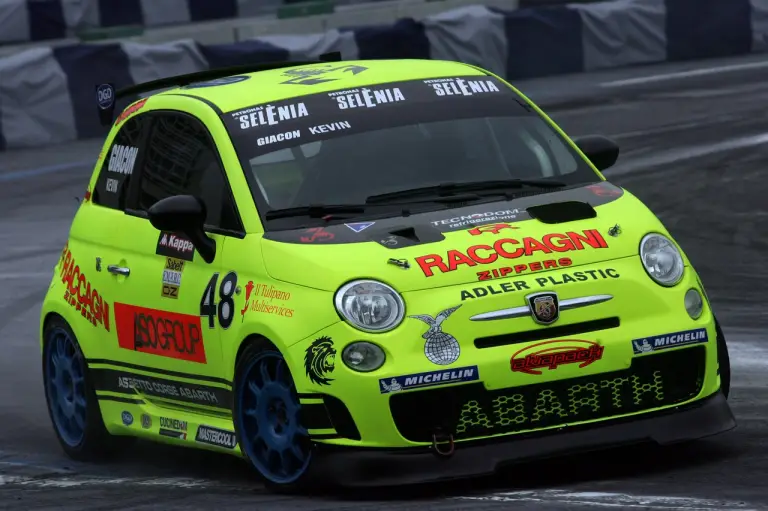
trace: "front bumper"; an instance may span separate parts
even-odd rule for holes
[[[343,447],[324,444],[318,445],[318,456],[313,470],[346,486],[387,486],[417,482],[424,483],[492,474],[503,465],[516,462],[645,442],[653,442],[664,445],[703,438],[733,429],[737,423],[723,394],[719,391],[705,399],[683,406],[631,418],[612,420],[580,427],[571,427],[566,431],[551,430],[546,432],[511,436],[491,442],[483,441],[457,443],[453,455],[449,457],[438,457],[431,448],[373,449]]]

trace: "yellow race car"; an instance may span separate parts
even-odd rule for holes
[[[344,484],[387,484],[455,478],[492,472],[503,463],[645,440],[665,444],[713,435],[736,426],[727,402],[730,374],[726,343],[695,270],[662,224],[639,200],[601,175],[618,157],[619,147],[601,136],[570,140],[539,108],[503,79],[475,66],[455,62],[404,60],[343,62],[335,53],[314,62],[274,63],[196,73],[115,90],[111,83],[96,86],[96,100],[103,122],[112,126],[72,225],[42,308],[40,329],[45,395],[55,431],[66,454],[80,460],[113,454],[135,437],[244,456],[270,486],[290,489],[329,479]],[[117,99],[168,89],[132,103],[114,119]]]

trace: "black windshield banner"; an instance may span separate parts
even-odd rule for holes
[[[496,78],[487,76],[472,76],[468,77],[441,78],[388,83],[302,96],[267,104],[256,105],[223,114],[223,119],[239,151],[248,159],[288,147],[355,133],[428,122],[435,122],[454,119],[527,115],[529,108],[509,87]]]

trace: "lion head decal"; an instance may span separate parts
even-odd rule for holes
[[[304,359],[306,374],[310,381],[316,384],[323,385],[328,385],[333,379],[324,376],[333,372],[335,365],[335,360],[336,350],[333,346],[333,341],[328,337],[324,336],[317,339],[307,348]]]

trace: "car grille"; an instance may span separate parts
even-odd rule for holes
[[[482,383],[451,386],[436,389],[400,393],[390,396],[390,407],[394,422],[402,436],[411,441],[430,441],[437,430],[453,433],[455,439],[465,439],[549,427],[582,421],[606,418],[684,402],[698,395],[703,385],[705,366],[705,350],[703,345],[664,353],[634,358],[630,369],[558,381],[487,391]]]

